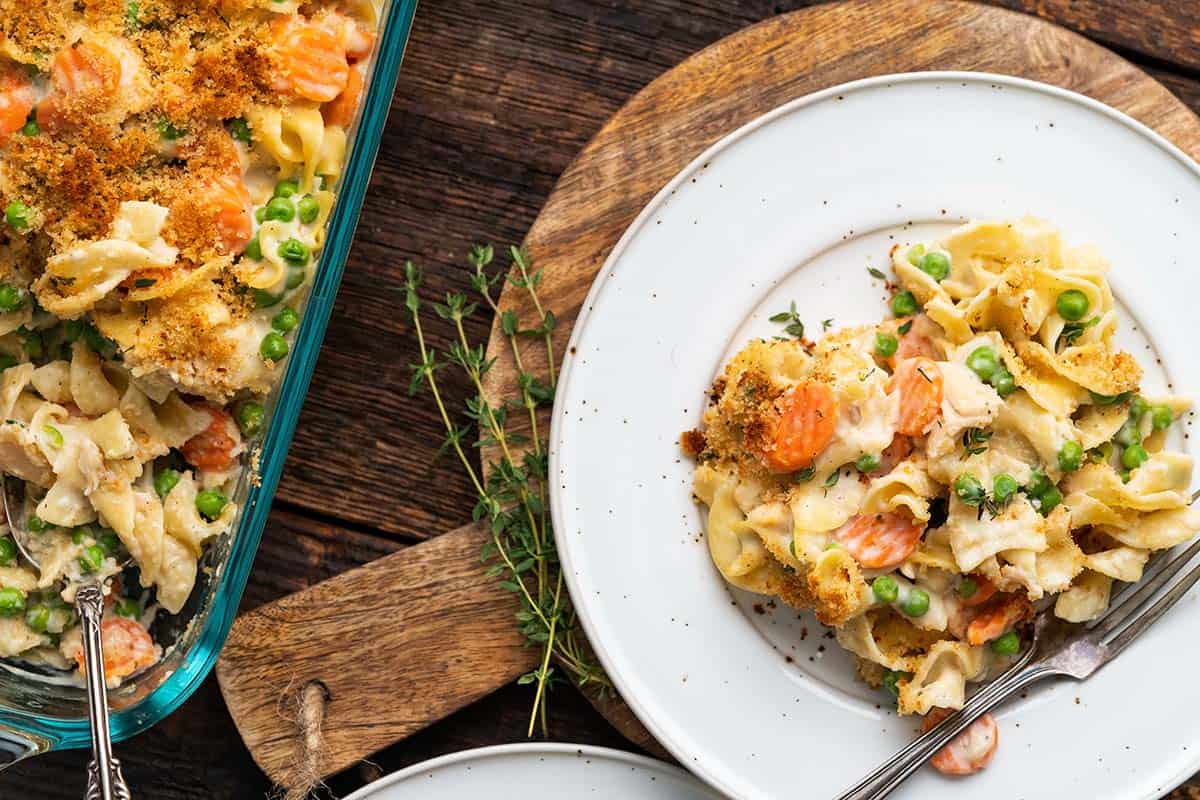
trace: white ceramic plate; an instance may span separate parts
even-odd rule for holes
[[[718,796],[682,770],[659,761],[618,750],[570,744],[530,743],[481,748],[448,755],[418,764],[374,782],[351,795],[346,800],[546,800],[573,800],[580,798],[647,800],[720,800]]]
[[[723,362],[751,336],[778,333],[766,318],[794,300],[814,337],[828,318],[837,326],[878,321],[885,313],[885,291],[865,267],[887,268],[888,245],[947,229],[965,219],[1039,215],[1060,226],[1069,242],[1093,242],[1112,261],[1111,283],[1126,316],[1121,337],[1147,369],[1148,392],[1172,381],[1179,392],[1200,395],[1200,368],[1195,336],[1200,284],[1200,172],[1182,153],[1145,127],[1089,98],[1024,80],[971,73],[927,73],[877,78],[837,87],[790,103],[730,135],[701,156],[660,192],[623,236],[588,295],[561,378],[552,431],[553,514],[558,544],[576,608],[605,667],[643,722],[687,766],[726,794],[739,798],[832,797],[911,738],[915,724],[896,717],[886,698],[854,681],[850,661],[813,621],[728,590],[709,560],[699,511],[690,498],[691,463],[678,452],[678,434],[699,424],[707,389]],[[1193,594],[1123,656],[1085,684],[1045,684],[1000,710],[1001,745],[991,768],[963,782],[923,771],[897,795],[910,798],[1056,798],[1089,796],[1127,799],[1159,797],[1200,767],[1200,684],[1191,673],[1200,656],[1200,620]],[[1195,440],[1174,442],[1195,455]]]

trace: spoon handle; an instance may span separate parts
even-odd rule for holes
[[[101,623],[103,608],[103,593],[99,584],[88,584],[79,588],[76,594],[76,608],[81,621],[82,639],[89,706],[89,716],[93,748],[93,760],[89,763],[87,800],[130,800],[130,793],[121,773],[119,763],[112,753],[105,681]]]

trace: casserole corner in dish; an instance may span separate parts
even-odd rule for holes
[[[27,516],[41,570],[22,564],[6,525],[0,531],[0,765],[55,747],[88,743],[87,708],[78,673],[78,628],[70,604],[80,579],[112,576],[103,632],[114,736],[124,739],[156,723],[180,705],[209,673],[236,611],[322,338],[376,152],[415,7],[413,0],[160,2],[51,2],[0,19],[0,413],[0,471],[24,484]]]

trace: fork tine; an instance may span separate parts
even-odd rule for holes
[[[1187,564],[1200,550],[1200,538],[1180,554],[1166,562],[1153,577],[1138,584],[1136,590],[1125,595],[1123,600],[1109,611],[1090,632],[1092,636],[1102,638],[1123,625],[1137,613],[1139,607],[1179,574]]]
[[[1174,586],[1141,614],[1135,617],[1130,624],[1105,646],[1108,652],[1108,658],[1114,657],[1179,601],[1200,578],[1200,565],[1190,571]]]

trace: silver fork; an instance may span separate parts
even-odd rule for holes
[[[1159,597],[1150,602],[1158,592],[1173,581],[1200,551],[1200,538],[1164,563],[1152,576],[1118,594],[1109,610],[1098,619],[1084,625],[1073,625],[1056,620],[1051,607],[1043,610],[1034,621],[1034,632],[1031,644],[1009,668],[967,700],[962,708],[916,739],[840,796],[836,800],[878,800],[887,796],[924,763],[979,717],[1016,693],[1042,679],[1054,676],[1083,680],[1116,656],[1182,598],[1200,578],[1200,566],[1194,567]],[[1198,492],[1190,498],[1193,504],[1200,496]]]

